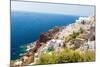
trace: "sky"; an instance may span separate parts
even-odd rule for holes
[[[85,16],[94,16],[95,12],[95,6],[91,5],[93,6],[88,5],[90,6],[83,5],[85,6],[81,5],[77,5],[65,4],[55,4],[51,3],[53,4],[49,3],[45,3],[33,2],[24,2],[16,1],[12,1],[11,4],[11,11],[16,11],[29,12],[33,12],[48,13],[59,14],[70,15]]]

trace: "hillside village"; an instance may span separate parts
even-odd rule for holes
[[[47,32],[45,32],[41,33],[41,34],[38,40],[34,42],[27,46],[27,51],[21,58],[17,60],[11,61],[11,66],[31,65],[44,64],[49,64],[60,63],[77,62],[94,61],[95,61],[95,51],[96,47],[95,40],[95,26],[96,20],[95,22],[95,17],[81,17],[74,23],[70,24],[66,26],[58,27],[53,28],[55,29],[51,29]],[[72,61],[71,59],[72,59],[71,57],[69,62],[68,58],[69,60],[67,53],[68,51],[69,55],[73,55],[75,54],[75,56],[78,55],[80,56],[79,60],[78,58],[74,60],[74,57]],[[87,55],[88,57],[87,53],[91,53],[91,56],[89,56],[90,59],[85,58],[84,60],[83,56],[81,60],[81,54],[85,56]],[[43,57],[45,57],[46,60],[44,61]],[[59,56],[62,54],[64,56]],[[55,59],[51,60],[53,56],[53,58]],[[62,53],[66,52],[65,53],[65,54]],[[64,58],[64,59],[61,58],[65,57]],[[73,52],[74,54],[72,54]],[[91,57],[92,55],[92,59]],[[46,59],[47,58],[49,59]],[[56,61],[53,61],[54,60]]]

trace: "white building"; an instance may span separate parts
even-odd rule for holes
[[[48,47],[49,48],[53,47],[55,49],[58,47],[62,47],[63,46],[63,42],[65,41],[57,39],[53,39],[49,41],[48,41],[46,45],[48,45],[42,49],[46,49],[46,51]]]

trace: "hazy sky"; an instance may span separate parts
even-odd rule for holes
[[[61,14],[70,15],[85,16],[93,16],[95,12],[94,13],[95,7],[96,6],[90,6],[76,5],[62,4],[57,4],[43,3],[30,2],[26,2],[12,1],[11,4],[11,10],[14,11],[18,11],[31,12],[35,12],[48,13]]]

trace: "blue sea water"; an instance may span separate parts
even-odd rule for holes
[[[49,14],[43,13],[27,12],[19,12],[13,11],[15,12],[11,12],[11,60],[14,60],[19,58],[20,57],[19,55],[24,52],[25,52],[25,48],[21,48],[21,46],[25,46],[23,45],[36,41],[39,37],[39,35],[43,32],[45,32],[52,28],[54,28],[56,26],[63,26],[76,22],[74,21],[80,17],[78,16],[63,15],[59,14]]]

